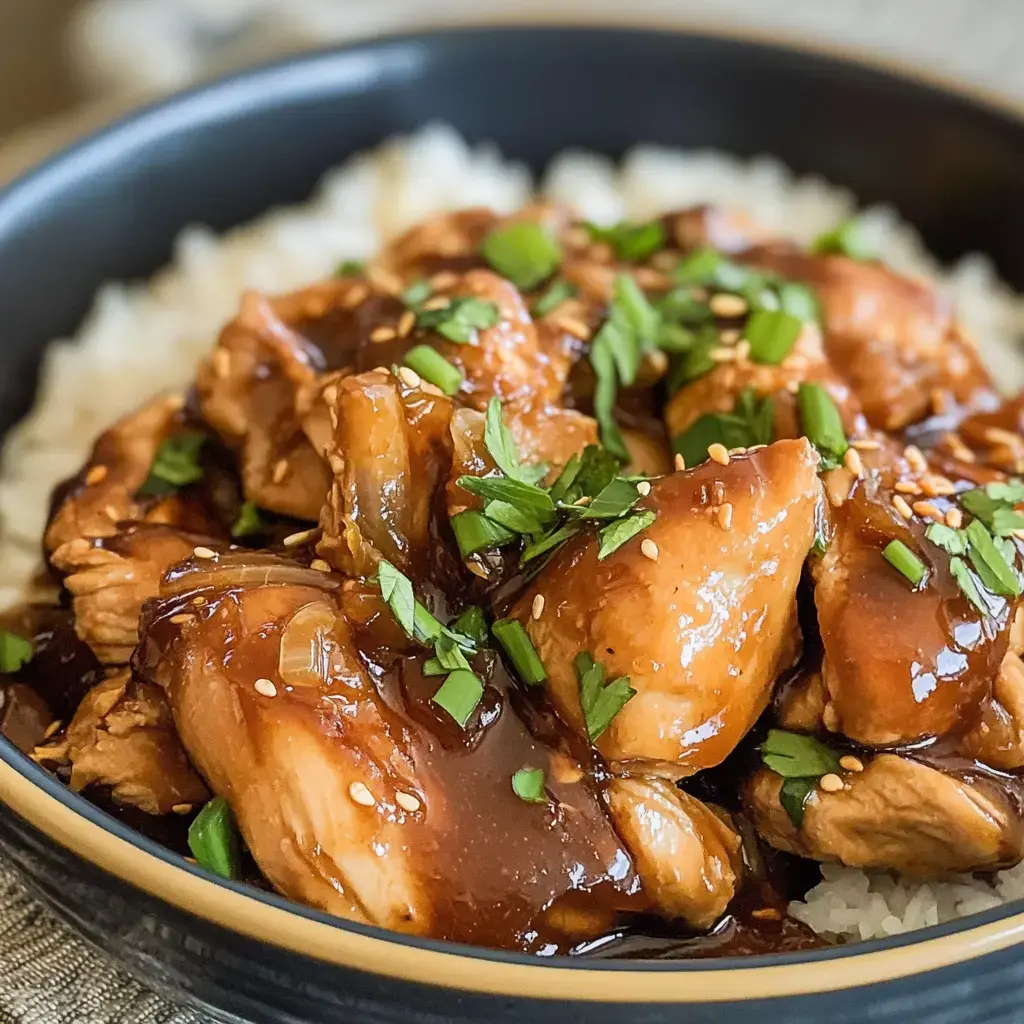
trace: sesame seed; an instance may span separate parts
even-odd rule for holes
[[[646,496],[650,494],[651,490],[651,485],[649,481],[644,480],[637,483],[637,491],[642,496]]]
[[[181,624],[192,621],[195,617],[190,613],[179,613],[170,617],[169,621],[174,624]]]
[[[751,916],[759,920],[768,920],[777,921],[781,920],[781,912],[775,908],[769,907],[764,907],[751,911]]]
[[[317,571],[328,573],[332,571],[329,563],[322,559],[317,558],[310,562],[310,568]]]
[[[186,815],[192,812],[193,808],[193,805],[189,803],[179,803],[171,806],[172,812],[179,815]]]
[[[734,345],[740,340],[740,331],[734,328],[727,328],[729,329],[724,329],[719,332],[719,338],[725,345]]]
[[[274,466],[272,472],[272,482],[275,484],[281,484],[289,472],[289,462],[285,459],[280,459]]]
[[[900,480],[895,485],[895,490],[900,493],[916,495],[921,493],[921,488],[916,481]]]
[[[925,518],[930,518],[940,522],[944,522],[944,514],[932,502],[926,501],[918,501],[913,504],[913,511],[918,515]]]
[[[450,299],[444,296],[436,296],[422,303],[421,309],[428,311],[438,310],[446,308],[450,305]]]
[[[708,302],[708,307],[717,317],[732,318],[743,316],[749,309],[748,301],[737,295],[722,293],[711,296]]]
[[[59,719],[54,719],[47,727],[44,733],[44,739],[48,739],[58,732],[62,726],[63,722]]]
[[[440,388],[428,381],[422,381],[420,387],[423,392],[436,397],[444,397],[444,392],[442,392]]]
[[[413,813],[419,810],[421,806],[420,800],[412,794],[401,791],[396,792],[396,801],[400,807],[409,812]]]
[[[365,282],[359,281],[350,286],[341,303],[342,307],[348,309],[352,309],[360,305],[368,298],[370,291],[368,286]]]
[[[403,383],[410,388],[419,388],[422,382],[418,374],[413,370],[405,365],[399,368],[398,374]]]
[[[723,530],[730,530],[733,519],[733,505],[727,502],[717,507],[717,519],[719,524]]]
[[[574,501],[573,504],[577,506],[584,506],[589,505],[592,499],[591,495],[584,495]]]
[[[202,607],[206,605],[207,601],[205,597],[200,595],[192,598],[192,604],[196,607]]]
[[[383,325],[374,329],[370,334],[370,341],[374,343],[380,343],[393,340],[397,334],[395,328],[387,325]]]
[[[831,793],[840,791],[844,788],[844,784],[841,778],[837,774],[829,773],[822,776],[819,781],[819,786],[823,791]]]
[[[712,360],[717,363],[721,363],[735,361],[736,357],[736,353],[735,349],[726,347],[717,347],[710,350],[709,355]]]
[[[682,454],[676,453],[674,456],[674,465],[675,471],[680,472],[685,471],[686,468],[685,464],[685,460]]]
[[[852,755],[845,755],[840,758],[840,766],[846,770],[857,773],[864,771],[864,764],[860,759]]]
[[[592,332],[588,325],[578,318],[564,315],[562,315],[553,321],[555,327],[566,332],[581,340],[585,341],[590,339]]]
[[[881,444],[878,440],[865,439],[860,440],[851,441],[851,447],[855,448],[860,451],[875,451],[881,449]]]
[[[912,517],[913,513],[911,508],[907,501],[901,495],[897,494],[892,500],[892,505],[895,509],[903,518],[908,519]]]
[[[319,532],[319,528],[311,528],[288,535],[284,539],[282,544],[286,547],[290,547],[302,544],[309,540]]]
[[[642,555],[652,561],[657,561],[659,557],[659,550],[657,545],[651,538],[645,538],[641,544],[641,551]]]
[[[929,496],[947,496],[955,493],[955,486],[949,479],[939,474],[928,474],[922,478],[920,482],[923,490]]]
[[[257,678],[253,685],[256,692],[266,697],[271,698],[276,697],[277,693],[276,685],[269,679],[265,678]]]
[[[855,448],[850,447],[845,454],[843,461],[844,467],[855,476],[859,478],[863,476],[864,469],[860,454]]]
[[[959,529],[962,525],[963,520],[962,513],[959,508],[949,508],[946,512],[944,517],[946,525],[954,529]]]
[[[660,350],[654,350],[644,354],[644,361],[649,370],[655,374],[662,375],[668,370],[669,363],[667,354]]]
[[[726,466],[730,464],[730,457],[727,450],[723,444],[717,442],[712,444],[708,448],[708,454],[711,459],[721,465]]]
[[[349,787],[349,794],[352,801],[359,805],[368,807],[374,806],[376,802],[372,794],[366,785],[361,782],[352,782]]]
[[[445,289],[449,288],[456,283],[458,279],[456,274],[451,271],[440,271],[432,276],[429,280],[431,286],[435,289]]]
[[[928,467],[926,459],[918,447],[914,445],[909,445],[904,448],[904,455],[911,467],[915,472],[922,473],[926,472]]]
[[[983,435],[986,441],[994,445],[1007,445],[1013,447],[1017,447],[1024,443],[1024,438],[1017,434],[1008,430],[997,427],[990,427],[983,430]]]
[[[104,465],[97,465],[90,468],[85,477],[85,484],[92,485],[100,483],[108,475],[108,467]]]
[[[415,325],[416,319],[415,313],[411,310],[406,310],[399,319],[397,327],[398,335],[403,338],[408,336]]]
[[[831,732],[836,732],[839,728],[839,717],[832,703],[828,701],[825,705],[822,712],[822,721],[826,728]]]
[[[545,597],[541,594],[537,594],[533,599],[531,609],[531,615],[534,620],[539,620],[543,612],[545,604]]]
[[[193,555],[198,558],[207,559],[214,559],[217,557],[217,553],[213,550],[204,546],[198,546],[193,549]]]
[[[366,276],[375,289],[390,295],[398,295],[403,289],[403,282],[397,275],[378,266],[372,266],[366,272]]]
[[[736,359],[739,362],[743,362],[747,361],[750,355],[751,345],[749,341],[744,339],[737,343],[735,347]]]

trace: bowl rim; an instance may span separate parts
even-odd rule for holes
[[[632,961],[549,959],[415,937],[338,918],[240,883],[219,879],[130,828],[67,787],[0,736],[0,802],[50,840],[125,883],[185,913],[279,949],[370,974],[485,995],[617,1003],[716,1003],[824,993],[892,980],[962,963],[1024,942],[1024,905],[1018,900],[979,914],[898,936],[827,949],[722,960]],[[976,85],[840,46],[803,42],[781,33],[696,24],[677,27],[651,22],[593,18],[583,23],[558,17],[524,24],[496,18],[393,34],[307,51],[250,67],[146,104],[64,148],[0,190],[0,239],[50,193],[66,188],[89,171],[90,164],[182,125],[233,111],[251,86],[299,89],[326,63],[342,78],[362,78],[359,61],[382,58],[450,36],[497,31],[527,33],[566,30],[595,35],[614,29],[648,36],[660,33],[818,58],[856,68],[953,99],[1022,128],[1024,106]]]

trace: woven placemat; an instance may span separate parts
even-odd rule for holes
[[[1019,58],[1024,40],[1024,5],[1014,0],[861,0],[631,0],[629,11],[645,24],[659,18],[667,24],[743,25],[875,53],[976,84],[1024,101],[1024,63]],[[53,917],[26,890],[12,869],[0,859],[0,1024],[200,1024],[203,1016],[159,997]],[[480,16],[484,12],[529,18],[534,5],[538,15],[623,17],[621,0],[570,0],[557,8],[531,0],[447,0],[442,11],[420,0],[339,0],[336,6],[357,9],[356,30],[361,34]],[[284,38],[290,50],[308,43],[333,41],[344,35],[344,19],[302,16],[304,8],[313,9],[314,0],[289,0],[275,14],[290,29],[285,37],[274,31],[273,19],[255,29],[255,42],[235,34],[227,37],[232,51],[219,63],[223,66],[270,53],[274,39]],[[102,103],[22,138],[0,152],[0,181],[124,108],[129,100],[107,97]],[[195,74],[208,73],[219,65],[216,53],[196,62]],[[135,95],[152,89],[153,82],[138,82]],[[160,0],[165,8],[176,0]]]

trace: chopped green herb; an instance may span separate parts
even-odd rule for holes
[[[467,669],[458,669],[450,673],[431,699],[451,716],[463,730],[481,700],[483,695],[483,685],[475,673]]]
[[[581,519],[614,519],[623,515],[638,501],[640,496],[636,484],[622,477],[618,477],[613,480],[595,497],[586,506],[581,506]]]
[[[518,677],[524,682],[530,685],[538,685],[546,680],[547,672],[533,643],[522,624],[517,619],[501,619],[494,622],[491,628],[492,634],[504,650],[512,663]]]
[[[486,410],[484,440],[486,448],[500,470],[509,478],[529,484],[535,484],[547,473],[547,467],[543,465],[524,466],[521,462],[520,454],[512,433],[503,420],[500,400],[496,397],[491,397]]]
[[[656,512],[652,510],[645,510],[615,521],[599,531],[600,543],[597,557],[600,561],[611,555],[628,541],[647,528],[655,521]]]
[[[790,778],[784,780],[779,793],[780,802],[796,828],[801,829],[803,823],[807,799],[817,786],[818,779],[813,778]]]
[[[579,532],[581,526],[575,522],[569,522],[528,543],[520,556],[520,565],[524,565],[533,560],[549,552]]]
[[[595,742],[604,732],[615,717],[636,692],[630,685],[629,676],[622,676],[606,684],[604,667],[592,658],[589,652],[583,651],[576,656],[574,663],[579,685],[580,704],[590,741]]]
[[[411,581],[387,560],[381,559],[378,565],[377,581],[383,599],[389,606],[394,616],[407,635],[415,636],[415,617],[416,599]]]
[[[403,362],[421,377],[438,387],[441,391],[450,396],[458,392],[465,378],[461,370],[443,357],[433,348],[424,344],[414,346],[406,352]]]
[[[828,747],[811,736],[779,729],[771,729],[759,749],[764,763],[773,771],[785,778],[818,778],[823,775],[840,771],[839,757]]]
[[[819,452],[823,460],[822,468],[834,468],[843,458],[849,447],[838,409],[825,387],[811,382],[800,382],[797,395],[799,412],[804,434]]]
[[[709,248],[700,248],[691,253],[679,262],[674,269],[673,276],[678,284],[689,285],[708,286],[716,282],[716,274],[723,263],[727,262],[725,257],[716,250]]]
[[[568,500],[567,496],[573,492],[575,483],[581,469],[583,460],[581,453],[576,452],[570,457],[549,489],[549,495],[555,504]],[[611,456],[614,462],[613,477],[618,467],[618,460]]]
[[[715,318],[709,307],[706,295],[699,297],[694,294],[694,286],[683,285],[668,292],[657,301],[656,306],[663,324],[682,325],[693,327],[713,323]]]
[[[335,277],[341,277],[356,276],[362,273],[365,268],[365,261],[354,259],[346,259],[339,264],[335,271]]]
[[[812,251],[819,254],[838,253],[859,261],[866,261],[876,258],[877,252],[873,241],[857,218],[852,218],[842,222],[833,229],[822,234],[813,242]]]
[[[804,285],[792,282],[784,282],[777,287],[779,302],[779,308],[786,313],[808,323],[816,323],[820,320],[818,304],[813,292]]]
[[[146,496],[162,496],[203,478],[204,472],[199,462],[199,456],[207,435],[198,431],[184,431],[163,440],[160,444],[146,480],[137,493]]]
[[[0,671],[7,674],[13,673],[18,671],[32,660],[34,653],[33,642],[17,634],[4,630],[0,630]]]
[[[580,469],[575,481],[575,486],[579,493],[577,497],[585,495],[595,497],[611,484],[615,478],[618,470],[618,461],[613,454],[598,445],[588,445],[583,450]]]
[[[642,262],[666,245],[667,235],[664,225],[658,220],[639,224],[624,222],[608,227],[587,223],[586,227],[594,241],[605,242],[611,246],[617,258],[629,262]]]
[[[759,400],[753,388],[745,388],[738,397],[732,413],[708,413],[701,416],[683,433],[673,440],[674,451],[682,455],[687,466],[693,467],[707,460],[710,444],[721,443],[728,449],[771,443],[773,435],[774,413],[774,401],[769,395]]]
[[[927,575],[927,570],[925,565],[901,540],[895,539],[890,541],[882,551],[882,557],[895,568],[916,588],[920,585]]]
[[[437,657],[431,657],[424,662],[421,670],[423,675],[433,677],[447,674],[449,670],[443,666]]]
[[[507,278],[520,290],[532,289],[557,270],[562,258],[561,248],[550,232],[535,222],[523,221],[506,225],[494,231],[484,240],[481,250],[483,257],[492,268]]]
[[[464,635],[471,639],[478,645],[482,644],[488,636],[488,627],[483,609],[476,605],[471,605],[462,611],[452,624],[453,631]]]
[[[693,346],[697,337],[696,333],[690,329],[675,323],[661,322],[656,341],[658,349],[670,354],[681,354],[689,351]]]
[[[972,565],[985,587],[994,593],[1008,597],[1018,597],[1021,593],[1021,583],[1013,567],[1012,559],[1007,559],[1004,549],[998,546],[980,519],[974,519],[966,528],[968,544],[968,555]]]
[[[717,365],[710,353],[720,345],[718,333],[712,326],[698,332],[692,345],[675,364],[668,378],[667,385],[670,392],[674,392],[684,385],[709,373]]]
[[[535,516],[547,525],[555,518],[555,507],[547,491],[535,485],[506,477],[485,477],[463,476],[458,479],[458,485],[473,494],[482,498],[486,501],[503,501]]]
[[[417,325],[426,330],[431,330],[458,344],[476,343],[478,331],[496,325],[501,317],[496,303],[476,298],[455,298],[446,306],[439,309],[421,310],[417,316]]]
[[[516,771],[512,777],[512,788],[515,794],[525,802],[546,804],[548,800],[545,791],[545,774],[543,769],[525,767]]]
[[[216,797],[205,804],[190,826],[188,832],[189,847],[199,866],[227,879],[237,879],[240,874],[239,839],[230,808],[226,800],[221,797]]]
[[[446,671],[453,671],[459,669],[469,669],[470,665],[456,642],[450,636],[443,634],[435,640],[435,657],[439,665]]]
[[[766,364],[779,364],[787,356],[803,329],[803,321],[797,317],[781,310],[770,310],[762,309],[756,311],[748,318],[744,332],[744,338],[750,342],[750,359],[756,362]]]
[[[531,308],[532,315],[537,318],[541,318],[553,311],[562,303],[578,294],[578,287],[561,278],[556,278],[541,296],[536,299]]]
[[[432,295],[432,286],[428,280],[422,279],[412,283],[401,292],[400,298],[404,305],[410,309],[415,310]]]
[[[954,529],[943,524],[933,522],[925,529],[925,537],[934,544],[951,555],[964,555],[968,549],[968,542],[966,532],[962,530]]]
[[[237,539],[261,533],[267,528],[261,516],[259,508],[253,501],[246,501],[241,505],[236,519],[231,528],[231,536]]]
[[[986,485],[985,490],[989,497],[994,500],[1012,505],[1024,503],[1024,482],[1016,478],[1005,482],[996,482]]]
[[[600,340],[600,333],[590,349],[590,360],[596,380],[593,402],[594,414],[599,426],[601,440],[604,447],[623,462],[629,461],[629,453],[622,433],[614,416],[618,386],[615,359],[609,342]]]
[[[547,523],[528,510],[521,509],[502,500],[492,500],[485,505],[484,513],[488,518],[509,530],[519,534],[534,534],[543,532],[546,527]]]
[[[975,488],[959,495],[959,504],[967,511],[976,518],[980,520],[997,536],[1008,536],[1018,529],[1024,529],[1024,515],[1014,509],[1012,505],[1021,500],[1011,497],[1017,493],[1013,486],[1004,484],[991,484],[983,488]]]
[[[949,564],[949,569],[964,596],[978,611],[987,616],[992,614],[993,609],[987,601],[977,580],[965,562],[960,557],[951,557]]]
[[[517,540],[517,534],[494,521],[478,510],[469,509],[457,514],[449,520],[462,556],[467,557],[479,551],[496,549],[512,543]]]

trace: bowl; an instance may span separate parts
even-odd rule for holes
[[[54,158],[0,195],[0,429],[7,430],[28,408],[44,343],[74,330],[101,281],[146,276],[168,259],[175,233],[194,221],[224,230],[276,204],[305,199],[323,171],[357,150],[439,118],[472,140],[494,139],[506,154],[539,167],[566,146],[619,155],[637,141],[777,155],[797,172],[817,172],[854,190],[863,201],[892,201],[943,259],[977,249],[991,253],[1005,278],[1024,289],[1024,122],[978,98],[843,59],[732,38],[651,31],[546,27],[457,30],[387,39],[303,56],[246,72],[149,107]],[[302,1022],[636,1022],[936,1020],[1018,1021],[1024,1011],[1024,908],[1013,905],[909,935],[842,948],[744,959],[672,962],[547,960],[422,940],[342,921],[239,884],[216,881],[72,793],[4,740],[0,744],[0,847],[56,913],[164,993],[201,1005],[219,1019]]]

